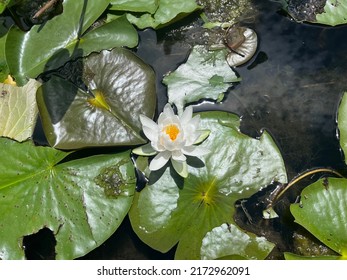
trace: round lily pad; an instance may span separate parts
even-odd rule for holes
[[[201,118],[201,129],[207,129],[211,131],[210,135],[201,145],[209,149],[210,153],[202,157],[188,159],[189,173],[188,177],[184,179],[175,174],[170,166],[165,169],[155,172],[151,172],[148,185],[140,192],[136,193],[134,203],[129,213],[132,226],[137,235],[147,244],[157,250],[165,252],[178,243],[175,259],[202,259],[201,251],[203,240],[209,232],[225,223],[236,225],[233,219],[235,211],[234,205],[237,200],[248,197],[260,190],[274,180],[286,183],[286,172],[280,152],[272,139],[266,131],[258,140],[243,134],[239,131],[239,117],[225,112],[205,112],[200,114]],[[250,258],[264,258],[264,250],[261,254],[256,250],[250,255],[244,255]],[[231,252],[237,255],[242,255],[241,252]],[[212,252],[207,255],[212,257]],[[220,257],[216,251],[215,255]]]
[[[122,48],[117,48],[110,51],[105,50],[100,53],[95,53],[82,60],[76,61],[79,66],[82,62],[81,77],[88,90],[83,90],[73,83],[63,78],[54,76],[39,88],[37,95],[37,101],[44,131],[50,145],[57,148],[66,149],[72,149],[93,146],[138,145],[146,142],[141,133],[142,127],[138,116],[142,114],[152,118],[155,112],[156,100],[155,75],[153,69],[130,51]]]

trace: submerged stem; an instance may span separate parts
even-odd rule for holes
[[[328,168],[319,168],[317,169],[310,170],[298,176],[293,178],[282,190],[276,192],[273,198],[271,198],[269,203],[263,213],[264,218],[270,219],[271,218],[278,217],[276,213],[274,211],[272,207],[279,198],[291,187],[300,181],[308,176],[322,172],[328,172],[340,177],[345,177],[336,171]]]

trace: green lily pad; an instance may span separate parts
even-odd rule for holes
[[[134,24],[139,28],[142,29],[150,27],[153,28],[159,28],[169,24],[201,8],[197,5],[195,0],[158,0],[158,7],[154,13],[145,13],[141,14],[131,13],[127,13],[127,17],[130,22]]]
[[[231,87],[233,82],[238,82],[240,80],[229,66],[225,58],[226,53],[223,50],[219,51],[207,51],[204,46],[195,46],[185,63],[181,65],[174,71],[165,76],[162,82],[168,86],[168,91],[169,103],[176,105],[178,111],[182,111],[185,105],[191,103],[199,101],[203,99],[210,99],[218,102],[224,98],[224,93]]]
[[[79,57],[85,56],[95,51],[100,51],[104,49],[110,49],[119,46],[124,46],[133,47],[137,45],[138,36],[136,31],[132,25],[123,17],[105,24],[86,32],[91,25],[95,22],[105,10],[109,4],[109,0],[87,1],[63,0],[64,12],[60,15],[48,21],[43,25],[32,27],[30,31],[24,32],[15,27],[11,28],[7,36],[6,45],[6,57],[10,71],[20,85],[25,84],[27,77],[35,78],[42,72],[55,69],[63,65],[69,60]],[[88,4],[84,8],[84,3]]]
[[[338,124],[340,139],[340,145],[344,153],[345,157],[345,161],[347,164],[347,156],[346,158],[347,152],[347,92],[345,92],[342,98],[338,111]]]
[[[110,9],[113,10],[123,11],[138,12],[146,12],[152,14],[154,14],[158,8],[160,0],[114,0],[110,2],[111,6]]]
[[[202,259],[265,259],[267,255],[271,252],[274,247],[274,244],[269,242],[263,237],[259,237],[250,233],[246,233],[234,225],[230,225],[225,223],[224,224],[213,229],[205,235],[202,241],[201,254]]]
[[[325,5],[324,8],[324,12],[320,14],[317,14],[316,17],[317,23],[319,23],[333,26],[347,23],[347,0],[327,0]]]
[[[279,151],[269,134],[265,131],[260,139],[254,139],[239,132],[239,117],[225,112],[205,112],[200,114],[201,118],[201,129],[207,129],[211,131],[210,135],[201,145],[212,151],[200,160],[196,158],[191,158],[189,164],[189,176],[185,179],[180,178],[168,168],[150,174],[149,183],[141,192],[136,193],[134,203],[129,213],[132,226],[137,235],[147,244],[158,251],[165,252],[169,250],[178,243],[175,258],[180,259],[201,259],[202,242],[208,232],[225,223],[236,225],[233,219],[235,211],[234,205],[237,200],[248,197],[257,192],[274,180],[286,182],[287,178],[283,161]],[[264,256],[264,251],[254,251],[252,255],[246,257],[256,258]],[[220,256],[216,249],[215,256]]]
[[[38,110],[36,102],[36,90],[42,84],[31,78],[28,83],[23,87],[19,87],[7,84],[0,83],[0,136],[12,138],[18,141],[23,141],[31,137],[34,130],[38,113]]]
[[[9,71],[8,66],[6,61],[5,52],[6,33],[8,31],[0,29],[0,34],[0,82],[2,82],[6,79],[9,74]],[[5,34],[1,34],[4,32],[5,32]],[[0,23],[1,25],[1,21]]]
[[[130,51],[122,48],[117,48],[110,51],[103,51],[99,53],[95,53],[82,60],[83,66],[81,78],[94,96],[63,78],[54,76],[47,82],[40,87],[37,93],[37,101],[44,131],[50,145],[57,148],[66,149],[73,149],[90,146],[138,145],[146,142],[141,133],[142,127],[138,115],[143,114],[153,119],[156,104],[155,75],[151,67],[146,64]],[[78,60],[76,65],[80,65]]]
[[[66,158],[70,153],[60,151],[52,148],[35,146],[30,142],[19,143],[5,138],[0,138],[0,198],[0,259],[23,259],[25,256],[22,244],[23,237],[37,232],[45,227],[52,231],[56,240],[55,250],[57,259],[73,259],[84,255],[104,242],[118,227],[127,213],[132,202],[136,182],[132,163],[128,152],[116,154],[100,155],[70,161]]]
[[[309,231],[323,243],[340,255],[340,259],[347,259],[347,203],[347,180],[339,178],[325,178],[314,183],[304,189],[301,194],[301,200],[300,204],[292,204],[290,208],[291,212],[295,218],[295,221]],[[326,258],[333,258],[330,256],[326,256]]]
[[[13,0],[0,0],[0,14],[3,13],[3,12],[10,3],[11,2],[13,2]]]

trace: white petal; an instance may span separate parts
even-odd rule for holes
[[[169,151],[160,152],[160,153],[154,157],[150,163],[149,168],[152,172],[153,171],[157,170],[161,168],[167,163],[171,156],[171,154]]]
[[[187,155],[199,157],[207,154],[211,151],[210,150],[204,147],[198,146],[187,146],[189,147],[184,147],[182,150],[183,153]]]
[[[143,127],[142,128],[145,135],[150,141],[154,141],[158,136],[158,125],[153,121],[147,117],[143,115],[140,115],[140,120],[142,124]]]
[[[176,161],[186,161],[186,157],[184,155],[181,150],[175,150],[177,151],[173,151],[172,154],[172,159]]]
[[[185,110],[180,118],[182,125],[188,124],[188,122],[190,122],[192,118],[193,110],[192,106],[188,106]]]
[[[189,121],[188,125],[194,127],[196,129],[198,128],[200,121],[200,115],[196,115]]]
[[[172,159],[171,161],[173,166],[175,170],[181,177],[186,178],[188,175],[188,169],[186,161],[176,161]]]
[[[134,149],[132,151],[134,154],[144,156],[151,156],[157,154],[157,151],[153,149],[153,148],[150,143],[148,143],[144,145]]]
[[[173,110],[170,104],[168,102],[164,107],[163,111],[164,112],[160,113],[167,117],[174,117],[175,115]]]

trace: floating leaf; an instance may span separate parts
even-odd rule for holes
[[[32,27],[30,31],[26,32],[21,31],[16,27],[12,27],[7,37],[6,44],[6,58],[12,75],[15,76],[17,83],[24,84],[28,77],[35,78],[44,71],[55,69],[65,64],[67,61],[77,57],[85,56],[94,51],[99,51],[119,46],[126,46],[133,47],[137,45],[137,32],[129,22],[123,17],[86,32],[87,30],[104,11],[110,2],[106,0],[92,1],[84,1],[66,0],[63,2],[64,10],[63,14],[59,15],[48,21],[43,25]],[[87,3],[86,8],[83,4]]]
[[[170,23],[191,13],[200,8],[197,4],[195,0],[158,0],[159,5],[154,14],[152,13],[136,14],[128,13],[127,16],[128,20],[139,28],[142,29],[150,27],[153,28],[159,28],[164,26]],[[152,4],[152,2],[149,3]]]
[[[10,3],[11,2],[13,2],[13,0],[0,0],[0,14],[3,13],[3,12]]]
[[[259,237],[253,234],[244,232],[234,225],[225,223],[220,226],[215,228],[206,234],[202,241],[201,254],[201,259],[227,259],[225,258],[234,259],[265,259],[267,255],[271,252],[274,247],[274,244],[270,243],[263,237]]]
[[[112,0],[110,4],[112,5],[110,9],[113,10],[123,11],[138,12],[147,12],[151,14],[154,14],[158,8],[160,0]]]
[[[333,26],[347,23],[347,0],[327,0],[325,5],[324,8],[324,12],[320,14],[317,14],[316,17],[317,23],[325,24]]]
[[[278,149],[268,133],[264,132],[260,139],[253,139],[239,132],[239,117],[225,112],[206,112],[201,114],[201,128],[211,130],[210,136],[201,145],[208,148],[211,152],[200,160],[193,158],[189,158],[189,176],[185,179],[179,178],[168,168],[164,171],[151,172],[149,184],[140,192],[136,193],[134,203],[129,213],[132,226],[137,235],[147,244],[153,248],[165,253],[177,243],[176,259],[198,259],[202,258],[200,250],[206,234],[225,223],[234,224],[233,216],[235,212],[234,203],[239,199],[248,197],[255,193],[274,180],[286,182],[286,174],[283,161]],[[255,252],[250,258],[256,258],[260,256],[259,252]],[[216,248],[215,256],[219,255]]]
[[[249,28],[244,28],[240,27],[242,33],[243,39],[239,46],[232,47],[228,55],[227,56],[227,60],[228,64],[232,67],[239,66],[245,63],[251,59],[255,53],[257,48],[258,42],[257,35],[254,30],[253,30]],[[231,33],[231,36],[233,36],[233,33]],[[233,41],[232,39],[231,42]]]
[[[6,79],[9,74],[9,70],[7,64],[5,56],[5,49],[6,35],[4,35],[2,34],[3,30],[1,30],[0,33],[0,82],[2,82]],[[1,25],[1,21],[0,23]]]
[[[82,79],[94,96],[84,91],[65,79],[54,76],[38,90],[37,100],[45,134],[51,146],[63,149],[73,149],[90,146],[136,145],[146,143],[141,134],[142,128],[139,118],[140,113],[152,118],[154,114],[156,104],[155,75],[151,67],[146,64],[130,51],[125,49],[117,48],[111,51],[104,51],[99,54],[95,53],[84,59],[76,62],[78,66],[82,62]]]
[[[301,194],[301,202],[296,204],[291,205],[290,209],[297,223],[304,227],[323,243],[339,254],[341,259],[347,259],[347,203],[347,180],[338,178],[325,178],[314,183],[304,189]],[[328,259],[336,257],[334,256],[326,256]],[[320,256],[322,259],[324,256]]]
[[[0,202],[0,259],[24,259],[24,253],[22,245],[23,237],[37,232],[43,228],[48,228],[53,232],[56,240],[55,250],[57,259],[71,259],[80,257],[98,246],[108,238],[118,227],[127,213],[131,205],[135,188],[135,177],[133,167],[128,152],[106,155],[99,155],[72,161],[66,161],[66,157],[70,154],[52,148],[35,146],[30,142],[19,143],[9,139],[0,138]]]
[[[340,145],[344,153],[345,157],[345,161],[347,164],[347,91],[343,96],[339,107],[338,114],[338,125],[340,137]]]
[[[23,141],[27,139],[32,135],[36,122],[38,111],[36,101],[36,90],[41,84],[35,80],[31,79],[24,87],[19,87],[12,85],[0,83],[0,136],[5,136],[19,141]]]
[[[206,99],[219,100],[223,99],[224,93],[232,86],[231,82],[238,82],[239,80],[226,61],[224,51],[216,51],[210,52],[206,50],[204,46],[195,46],[189,56],[187,61],[175,70],[164,77],[163,81],[168,87],[168,91],[169,103],[175,104],[179,112],[182,111],[184,106],[189,103],[196,102],[202,99]]]

